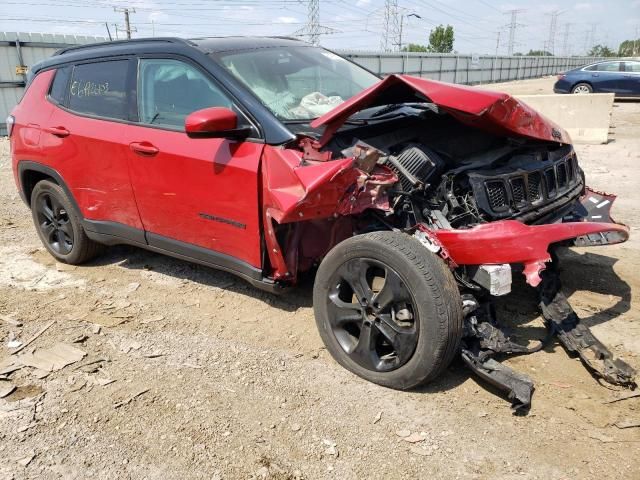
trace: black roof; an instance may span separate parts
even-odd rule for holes
[[[216,53],[229,51],[288,46],[309,46],[309,44],[297,39],[285,37],[258,37],[233,36],[229,37],[218,37],[196,38],[188,40],[207,53]]]
[[[227,37],[205,37],[189,39],[184,39],[176,37],[165,37],[143,38],[77,45],[64,48],[55,52],[54,56],[80,52],[91,52],[96,53],[106,51],[113,54],[117,50],[127,49],[133,46],[141,47],[148,46],[160,47],[164,45],[176,45],[189,46],[197,48],[205,53],[213,53],[238,50],[287,46],[302,46],[307,44],[298,39],[283,37],[261,37],[229,36]]]
[[[241,50],[245,50],[286,46],[310,46],[309,44],[297,39],[283,37],[248,37],[235,36],[231,37],[213,37],[189,39],[184,39],[176,37],[162,37],[130,39],[71,46],[59,50],[51,57],[33,66],[30,72],[34,74],[39,71],[69,62],[74,62],[104,57],[145,53],[182,53],[190,56]]]

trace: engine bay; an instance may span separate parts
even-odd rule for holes
[[[494,134],[463,124],[431,103],[402,106],[390,119],[384,121],[384,114],[372,119],[377,121],[355,119],[336,134],[326,147],[335,159],[352,153],[354,147],[375,149],[379,156],[378,164],[387,166],[399,176],[399,182],[390,193],[391,201],[400,226],[407,227],[420,222],[443,228],[466,228],[495,220],[514,219],[529,223],[546,223],[559,219],[571,209],[564,208],[584,192],[584,178],[571,145],[525,139],[516,139]]]

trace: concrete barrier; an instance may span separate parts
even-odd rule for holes
[[[519,95],[515,96],[524,102],[567,130],[574,143],[607,143],[614,100],[614,93],[606,93],[602,94],[587,94]]]

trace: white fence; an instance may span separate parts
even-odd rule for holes
[[[554,74],[599,60],[600,58],[589,57],[521,56],[502,56],[411,53],[386,53],[340,50],[336,52],[380,75],[386,75],[394,73],[401,73],[453,83],[467,84],[469,85],[534,78]]]

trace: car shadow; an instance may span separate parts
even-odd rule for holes
[[[630,310],[632,297],[631,288],[615,271],[614,267],[619,259],[589,252],[582,253],[566,248],[557,251],[560,262],[560,271],[563,293],[571,300],[571,296],[579,290],[614,297],[616,300],[614,304],[592,312],[588,316],[579,315],[583,323],[590,327],[604,323],[620,316]],[[544,340],[548,332],[542,321],[538,307],[538,298],[537,291],[526,283],[523,275],[514,272],[512,292],[505,297],[495,297],[496,316],[499,323],[507,332],[515,342],[532,347],[538,342]],[[470,378],[474,378],[476,383],[488,391],[502,398],[506,397],[505,393],[475,376],[458,357],[452,364],[446,373],[431,383],[414,391],[424,393],[436,393],[456,387]],[[551,353],[562,347],[554,337],[542,350]],[[509,355],[496,355],[496,361],[504,361]],[[522,415],[527,412],[517,412]]]
[[[228,273],[131,246],[117,246],[111,248],[102,256],[91,262],[87,266],[119,265],[124,268],[136,270],[149,270],[172,277],[226,290],[263,301],[275,308],[290,312],[303,308],[311,308],[314,272],[300,276],[300,284],[280,295],[261,291],[240,278]],[[617,297],[616,303],[580,319],[589,327],[612,320],[630,310],[632,296],[630,287],[613,269],[619,259],[589,252],[581,253],[568,249],[562,249],[558,252],[563,291],[569,299],[577,291],[585,291]],[[541,321],[532,322],[540,317],[536,290],[526,283],[522,274],[514,273],[512,293],[495,299],[497,321],[504,326],[514,341],[525,345],[544,339],[548,332]],[[473,377],[479,386],[503,398],[504,393],[474,376],[458,356],[444,373],[429,384],[410,390],[417,393],[438,393],[454,389]],[[550,353],[561,346],[554,338],[543,350]],[[496,356],[497,361],[505,360],[506,356]]]
[[[300,308],[308,308],[312,306],[312,298],[313,278],[309,275],[302,275],[298,286],[279,295],[263,291],[253,286],[244,280],[232,274],[212,268],[132,246],[119,245],[108,248],[105,253],[83,266],[90,267],[97,267],[114,265],[133,270],[146,270],[180,280],[185,280],[207,286],[220,288],[241,295],[257,299],[269,304],[275,308],[290,312],[296,311]]]

